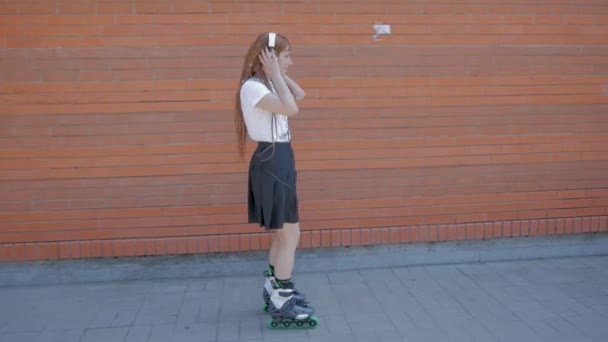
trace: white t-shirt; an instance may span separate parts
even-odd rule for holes
[[[271,92],[262,82],[254,78],[251,78],[242,84],[240,94],[241,106],[245,123],[249,137],[256,142],[290,142],[290,134],[288,117],[279,113],[275,113],[273,118],[273,113],[255,106],[263,97]]]

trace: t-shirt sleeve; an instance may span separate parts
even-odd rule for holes
[[[253,107],[266,95],[271,92],[265,85],[260,82],[254,81],[249,81],[244,83],[241,89],[241,101],[247,104],[252,107]]]

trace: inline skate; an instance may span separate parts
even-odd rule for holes
[[[292,282],[280,283],[275,280],[271,280],[272,288],[270,292],[269,305],[268,310],[271,316],[268,325],[270,329],[309,328],[315,328],[318,324],[318,318],[314,316],[314,309],[307,302],[306,306],[300,305],[295,295]]]
[[[265,280],[263,291],[263,299],[264,301],[263,312],[268,313],[269,309],[270,299],[273,288],[273,282],[275,282],[275,276],[268,270],[264,272]],[[293,295],[298,305],[306,307],[309,306],[309,303],[306,299],[304,295],[295,289],[293,289]]]

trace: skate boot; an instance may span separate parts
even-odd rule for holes
[[[318,324],[318,319],[313,316],[315,310],[310,306],[303,306],[299,305],[294,295],[293,284],[289,282],[280,284],[276,280],[272,281],[273,288],[270,293],[269,311],[272,318],[267,322],[270,329],[293,328],[315,328]]]
[[[264,272],[265,280],[263,290],[263,294],[264,304],[263,311],[267,314],[269,311],[270,297],[270,293],[272,293],[273,287],[273,283],[275,279],[274,275],[268,270]],[[309,306],[309,302],[308,302],[303,294],[299,292],[295,289],[293,289],[293,295],[298,305],[303,306]]]

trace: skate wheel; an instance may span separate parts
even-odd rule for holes
[[[310,328],[312,329],[317,327],[319,322],[317,317],[312,316],[308,318],[301,320],[294,320],[278,318],[271,318],[268,322],[268,327],[271,329],[280,329],[299,328],[306,329]]]
[[[317,326],[318,322],[317,318],[315,317],[311,318],[308,322],[308,323],[310,327],[313,327]]]
[[[266,303],[263,307],[263,312],[268,313],[269,311],[269,305],[267,304]]]

